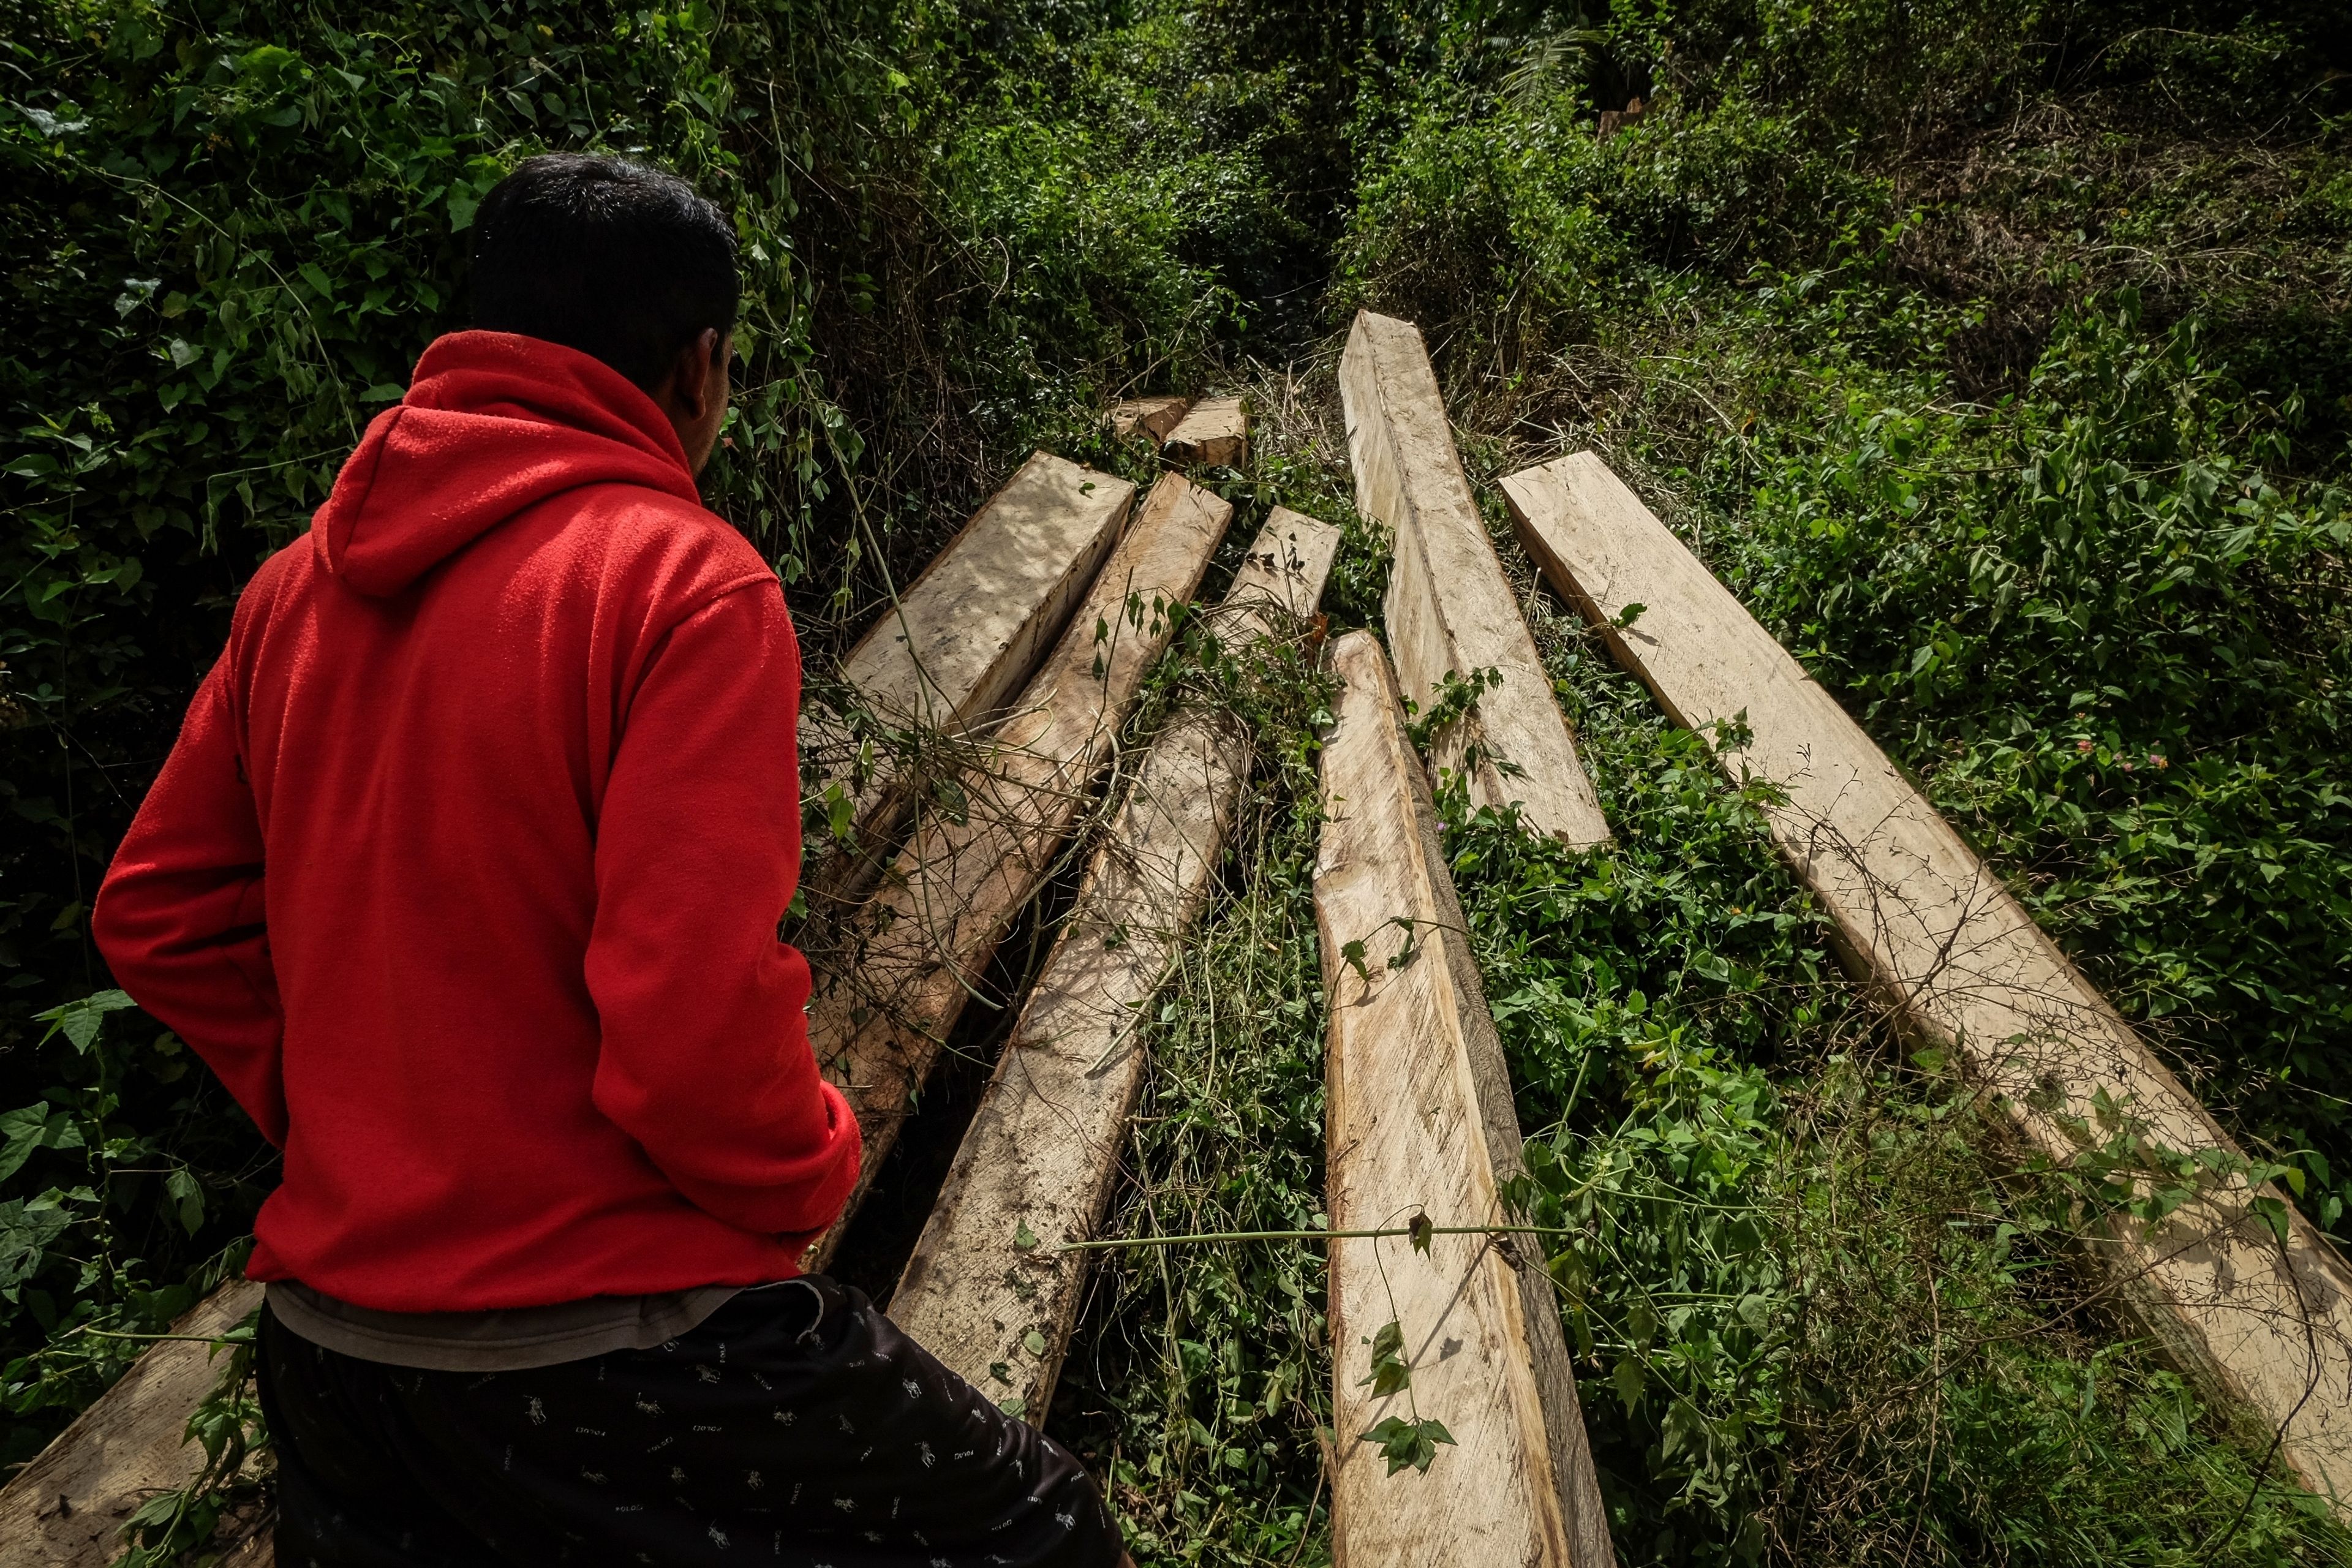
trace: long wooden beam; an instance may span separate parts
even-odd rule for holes
[[[1203,902],[1251,763],[1249,738],[1215,714],[1181,714],[1155,738],[1006,1046],[888,1309],[899,1327],[1008,1409],[1041,1424],[1077,1315],[1089,1253],[1057,1251],[1059,1243],[1093,1237],[1110,1200],[1128,1124],[1149,1065],[1134,1037],[1143,1006],[1162,983],[1183,931]],[[1235,654],[1315,611],[1340,540],[1339,529],[1276,507],[1227,594],[1218,637]]]
[[[1408,737],[1399,692],[1378,642],[1359,631],[1336,644],[1332,665],[1344,684],[1321,764],[1327,812],[1314,885],[1329,1026],[1326,1058],[1328,1213],[1333,1230],[1394,1228],[1422,1213],[1441,1226],[1507,1222],[1499,1189],[1525,1168],[1507,1070],[1465,931],[1425,776]],[[1330,1242],[1329,1320],[1334,1358],[1334,1563],[1605,1567],[1614,1562],[1553,1288],[1538,1260],[1519,1266],[1507,1239],[1439,1234],[1422,1254],[1403,1237]],[[1425,1473],[1390,1472],[1378,1447],[1361,1436],[1387,1418],[1438,1421],[1451,1436]],[[1372,1342],[1390,1321],[1399,1324],[1411,1385],[1382,1399],[1365,1388]]]
[[[1779,786],[1786,799],[1766,808],[1777,846],[1832,915],[1844,960],[1884,996],[1913,1036],[1958,1054],[2029,1147],[2062,1163],[2137,1122],[2147,1143],[2181,1152],[2237,1152],[2233,1142],[1847,713],[1600,459],[1587,451],[1503,480],[1519,536],[1552,583],[1600,628],[1618,659],[1644,681],[1676,721],[1698,730],[1744,713],[1751,741],[1722,758]],[[2352,1520],[2352,1268],[2289,1206],[2284,1246],[2250,1205],[2283,1195],[2234,1176],[2208,1183],[2201,1195],[2151,1229],[2119,1217],[2099,1241],[2126,1308],[2184,1369],[2284,1432],[2281,1452],[2303,1483]],[[1613,624],[1634,605],[1644,606],[1630,626]]]
[[[1434,737],[1432,754],[1440,766],[1460,770],[1475,746],[1477,760],[1468,780],[1475,803],[1500,807],[1517,800],[1528,825],[1579,847],[1605,842],[1611,835],[1464,472],[1438,384],[1420,333],[1412,323],[1362,310],[1355,319],[1341,362],[1340,389],[1360,510],[1391,529],[1395,544],[1383,618],[1403,689],[1424,713],[1430,710],[1446,677],[1493,671],[1502,684],[1482,691],[1469,714]]]
[[[133,1511],[153,1495],[185,1485],[201,1468],[203,1450],[183,1441],[190,1415],[217,1384],[222,1366],[207,1342],[236,1327],[261,1302],[261,1285],[240,1279],[224,1286],[173,1323],[170,1332],[193,1338],[159,1342],[0,1491],[0,1568],[103,1568],[121,1554],[120,1529]]]
[[[823,1268],[889,1151],[953,1024],[977,987],[1003,931],[1045,880],[1151,665],[1167,646],[1231,517],[1231,506],[1172,472],[1159,480],[1070,626],[992,740],[990,763],[965,773],[961,787],[969,804],[961,818],[940,815],[919,827],[874,898],[857,912],[853,945],[832,960],[811,1007],[810,1030],[820,1061],[847,1092],[859,1117],[866,1152],[859,1182],[841,1221],[811,1249],[809,1268]]]
[[[916,581],[896,598],[843,662],[841,676],[881,723],[935,744],[950,772],[967,748],[958,744],[992,723],[1062,633],[1120,535],[1135,492],[1132,484],[1039,450],[978,511]],[[887,858],[893,837],[936,768],[898,768],[896,759],[856,742],[840,716],[812,710],[803,724],[809,742],[829,763],[819,790],[847,803],[849,846],[825,857],[811,873],[811,892],[842,898],[854,893]]]

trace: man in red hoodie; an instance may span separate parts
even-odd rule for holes
[[[97,900],[96,935],[121,985],[196,1048],[283,1155],[283,1181],[261,1209],[249,1273],[267,1283],[260,1388],[279,1462],[278,1557],[297,1565],[779,1562],[796,1564],[1115,1564],[1118,1539],[1081,1468],[903,1338],[858,1292],[796,1270],[802,1251],[840,1212],[858,1169],[856,1121],[817,1070],[804,1028],[807,965],[777,934],[798,871],[797,646],[775,573],[741,535],[700,505],[695,481],[723,425],[739,279],[732,226],[680,180],[621,160],[555,155],[525,162],[479,208],[473,283],[477,328],[434,342],[401,404],[373,422],[307,535],[262,564]]]

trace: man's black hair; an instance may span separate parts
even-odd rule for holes
[[[618,157],[551,153],[526,160],[491,190],[478,210],[471,286],[475,327],[553,341],[594,356],[650,393],[677,357],[705,329],[730,330],[741,288],[735,233],[720,210],[676,175]]]

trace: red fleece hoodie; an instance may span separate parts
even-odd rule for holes
[[[404,402],[374,420],[306,536],[268,560],[239,599],[226,651],[198,689],[175,748],[119,851],[95,908],[96,938],[124,989],[194,1047],[284,1155],[283,1183],[260,1210],[251,1276],[298,1280],[355,1305],[402,1311],[486,1310],[791,1277],[808,1239],[835,1218],[856,1177],[860,1139],[841,1095],[820,1080],[805,1032],[806,963],[776,934],[798,873],[797,647],[776,576],[746,540],[703,508],[677,437],[647,395],[589,355],[520,335],[465,331],[428,348]]]

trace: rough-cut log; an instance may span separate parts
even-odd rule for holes
[[[155,1344],[0,1491],[0,1568],[102,1568],[120,1555],[122,1523],[148,1497],[185,1485],[203,1466],[202,1447],[182,1442],[190,1415],[218,1382],[222,1368],[209,1343],[171,1339]],[[240,1279],[225,1286],[173,1323],[170,1332],[210,1341],[236,1327],[260,1303],[262,1286]],[[257,1560],[240,1555],[240,1568]]]
[[[1088,1253],[1056,1251],[1059,1243],[1091,1238],[1110,1200],[1125,1131],[1149,1063],[1131,1036],[1168,969],[1182,931],[1202,906],[1251,763],[1248,736],[1217,715],[1181,715],[1155,739],[1023,1011],[889,1306],[892,1318],[916,1340],[1010,1410],[1041,1423],[1078,1311]],[[1229,590],[1218,636],[1234,652],[1315,610],[1340,539],[1339,529],[1276,507]]]
[[[1247,452],[1246,420],[1241,398],[1235,397],[1205,398],[1193,405],[1169,434],[1162,453],[1171,460],[1187,464],[1234,466],[1244,460]]]
[[[1041,451],[1033,455],[894,603],[844,661],[841,674],[883,724],[936,741],[951,768],[959,742],[992,723],[1061,633],[1120,535],[1134,492],[1132,484]],[[891,757],[868,756],[875,772],[861,787],[848,736],[834,715],[812,711],[805,726],[810,742],[837,759],[819,789],[838,789],[848,802],[853,852],[828,857],[811,877],[812,891],[840,896],[859,887],[859,871],[879,866],[909,805],[921,792],[928,769],[895,772]]]
[[[1359,509],[1393,531],[1394,554],[1383,617],[1404,693],[1426,713],[1447,676],[1495,671],[1502,684],[1482,691],[1471,713],[1436,736],[1432,753],[1439,766],[1459,770],[1474,744],[1479,760],[1469,779],[1474,802],[1498,806],[1519,801],[1528,825],[1580,848],[1607,841],[1610,834],[1509,584],[1486,532],[1459,459],[1438,384],[1418,330],[1411,323],[1365,311],[1357,316],[1341,362],[1340,386]]]
[[[1743,713],[1753,740],[1723,761],[1778,784],[1788,797],[1767,810],[1778,847],[1833,917],[1843,960],[1885,997],[1912,1037],[1958,1056],[2030,1147],[2063,1163],[2126,1123],[2142,1123],[2147,1142],[2183,1152],[2236,1150],[2229,1137],[1864,731],[1597,457],[1588,451],[1503,480],[1520,536],[1547,575],[1592,622],[1678,722],[1698,729]],[[2285,1247],[2249,1205],[2259,1195],[2232,1176],[2147,1232],[2126,1217],[2109,1226],[2097,1242],[2128,1310],[2184,1369],[2285,1432],[2282,1452],[2304,1484],[2352,1518],[2352,1268],[2294,1211]],[[1644,608],[1629,626],[1609,624],[1636,603]],[[2101,1097],[2122,1105],[2123,1124],[2101,1110]]]
[[[1122,401],[1111,409],[1108,418],[1114,434],[1123,438],[1131,435],[1142,436],[1156,445],[1164,442],[1190,408],[1190,399],[1177,395],[1159,395]]]
[[[1153,659],[1165,648],[1232,514],[1228,503],[1171,472],[1159,480],[1074,621],[992,739],[989,763],[961,781],[969,808],[961,820],[942,816],[921,826],[873,899],[857,912],[854,948],[832,964],[811,1010],[810,1033],[825,1068],[847,1091],[859,1117],[866,1150],[859,1184],[841,1222],[810,1251],[810,1268],[822,1268],[893,1144],[949,1031],[980,980],[1007,924],[1043,884]]]
[[[1334,1561],[1337,1564],[1556,1564],[1603,1568],[1614,1562],[1553,1289],[1536,1251],[1500,1238],[1441,1234],[1422,1255],[1403,1237],[1329,1242],[1328,1297],[1334,1362]],[[1333,666],[1344,683],[1321,766],[1327,812],[1314,885],[1330,1025],[1326,1049],[1328,1212],[1334,1230],[1394,1227],[1424,1212],[1438,1226],[1507,1222],[1498,1189],[1523,1170],[1520,1135],[1503,1054],[1465,938],[1424,773],[1411,745],[1397,689],[1378,642],[1360,631],[1335,645]],[[1438,1420],[1454,1438],[1426,1472],[1389,1473],[1377,1446],[1360,1437],[1388,1416]],[[1376,1400],[1365,1385],[1370,1342],[1390,1321],[1401,1325],[1409,1390]]]

